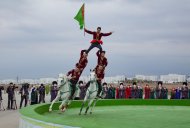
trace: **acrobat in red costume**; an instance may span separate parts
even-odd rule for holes
[[[86,54],[86,50],[82,50],[81,52],[79,61],[76,65],[76,67],[77,67],[83,71],[86,66],[88,62],[87,56],[89,55]]]
[[[102,51],[102,46],[101,46],[103,43],[102,39],[101,41],[102,36],[108,36],[112,34],[114,32],[105,33],[101,33],[101,27],[97,27],[97,31],[96,32],[94,31],[90,31],[85,28],[84,27],[85,32],[89,33],[87,34],[92,34],[93,36],[93,40],[91,41],[91,45],[86,52],[88,54],[90,51],[91,50],[95,47],[97,47],[100,51],[101,53]]]

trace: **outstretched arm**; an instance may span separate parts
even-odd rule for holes
[[[88,34],[92,34],[95,33],[91,31],[86,29],[87,28],[84,28],[85,32],[87,32]]]
[[[108,36],[112,34],[114,32],[111,32],[107,33],[102,33],[102,36]]]

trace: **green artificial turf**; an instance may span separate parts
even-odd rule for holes
[[[27,107],[20,110],[21,115],[27,117],[52,123],[72,126],[76,126],[84,128],[151,128],[180,128],[189,128],[190,124],[190,100],[99,100],[94,110],[92,115],[88,114],[89,115],[84,115],[84,110],[81,116],[78,115],[82,101],[73,101],[69,108],[65,113],[61,113],[58,109],[60,102],[55,104],[53,108],[54,111],[50,113],[48,112],[49,104],[40,104]]]
[[[78,126],[84,128],[189,128],[190,126],[190,107],[180,106],[109,106],[110,107],[106,106],[102,107],[96,107],[92,115],[88,114],[88,115],[81,114],[83,115],[78,115],[79,111],[79,109],[78,108],[74,108],[69,110],[64,113],[60,113],[59,111],[55,111],[50,113],[48,112],[43,114],[44,117],[50,117],[52,118],[54,123],[57,123],[72,126]]]

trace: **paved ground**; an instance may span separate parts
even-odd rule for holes
[[[0,111],[0,128],[19,128],[19,110],[17,109],[18,110],[10,110]],[[2,95],[3,99],[3,104],[6,110],[7,104],[7,96],[8,98],[7,94],[4,94]],[[19,109],[20,99],[20,95],[18,94],[16,94],[16,98],[17,106]],[[46,96],[46,101],[49,101],[50,97],[51,96]],[[23,104],[24,106],[24,103]]]

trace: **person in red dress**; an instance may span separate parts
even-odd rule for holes
[[[116,99],[119,99],[119,87],[116,87]]]
[[[94,31],[90,31],[85,28],[84,27],[85,32],[89,33],[87,34],[92,34],[93,36],[93,40],[91,41],[91,45],[86,52],[87,54],[95,47],[97,47],[100,51],[101,52],[102,51],[102,47],[101,46],[103,43],[102,39],[101,41],[102,36],[108,36],[112,34],[114,32],[105,33],[101,33],[101,27],[97,27],[97,31],[96,32]]]
[[[129,99],[131,94],[131,89],[129,84],[126,88],[126,99]]]
[[[150,99],[150,92],[151,90],[148,84],[146,84],[145,89],[145,98],[143,99]]]

